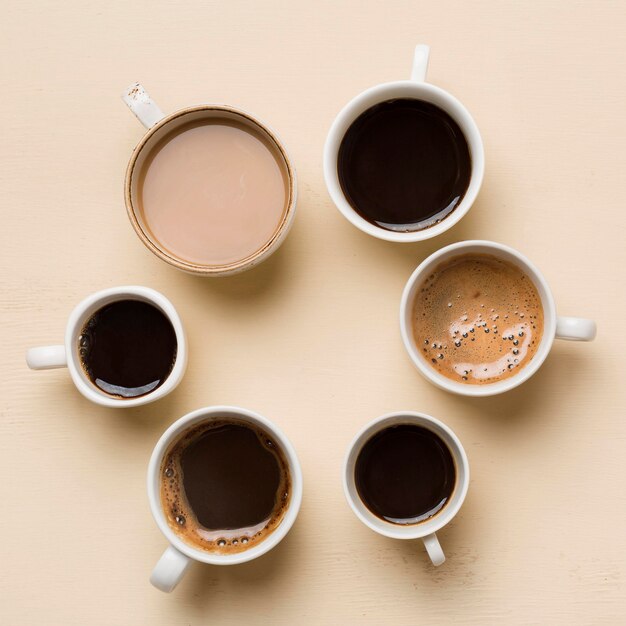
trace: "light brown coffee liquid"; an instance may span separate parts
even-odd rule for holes
[[[413,307],[413,331],[416,344],[425,360],[436,370],[450,379],[467,384],[488,384],[513,376],[532,360],[541,341],[544,325],[544,315],[540,297],[532,280],[515,265],[487,254],[467,254],[450,259],[438,267],[419,288]]]
[[[175,130],[161,139],[151,152],[139,175],[138,202],[142,220],[156,242],[176,257],[194,264],[209,266],[227,265],[243,260],[263,248],[277,232],[287,209],[288,197],[288,178],[285,162],[275,145],[250,126],[225,118],[215,118],[191,123]]]
[[[161,504],[170,528],[188,544],[205,551],[218,554],[240,553],[257,545],[270,535],[280,524],[289,505],[291,490],[291,479],[286,458],[278,442],[264,430],[239,421],[224,418],[200,424],[185,432],[167,451],[161,465]]]

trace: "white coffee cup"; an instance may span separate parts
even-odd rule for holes
[[[33,370],[43,370],[67,367],[77,389],[87,398],[93,402],[107,407],[124,408],[134,407],[151,402],[163,397],[173,391],[180,382],[186,369],[187,359],[187,349],[185,336],[181,320],[172,303],[164,296],[155,290],[141,286],[123,286],[103,290],[90,295],[77,305],[70,315],[66,327],[64,344],[39,347],[29,349],[26,356],[27,365]],[[167,379],[156,389],[142,396],[131,398],[119,398],[107,394],[92,383],[83,369],[78,351],[80,335],[85,324],[96,311],[107,305],[120,300],[136,300],[150,303],[159,309],[170,321],[176,334],[177,350],[175,363]]]
[[[274,424],[266,418],[250,410],[233,406],[211,406],[194,411],[180,418],[167,429],[156,444],[149,463],[147,478],[148,495],[152,514],[159,528],[170,544],[153,569],[150,580],[153,585],[164,592],[171,592],[181,580],[192,560],[215,565],[233,565],[246,562],[259,557],[275,547],[286,535],[295,521],[300,508],[302,497],[302,472],[295,450],[283,432]],[[287,510],[277,528],[261,542],[242,552],[231,554],[216,554],[201,550],[190,545],[181,539],[169,526],[161,504],[160,489],[161,478],[160,473],[163,458],[172,443],[184,432],[202,422],[225,418],[230,418],[259,427],[268,432],[280,446],[287,460],[291,481],[291,496]]]
[[[539,271],[524,255],[505,245],[489,241],[471,240],[456,243],[442,248],[425,259],[416,269],[407,282],[401,299],[400,310],[400,328],[404,345],[413,362],[424,377],[440,388],[453,393],[473,397],[494,395],[513,389],[527,380],[535,373],[546,359],[555,338],[577,341],[592,341],[596,334],[596,325],[594,321],[582,318],[557,316],[554,299],[546,281]],[[467,254],[488,254],[513,264],[532,280],[540,296],[544,315],[544,329],[540,344],[532,360],[511,377],[488,384],[480,385],[467,384],[449,379],[432,368],[422,355],[415,342],[412,326],[412,313],[414,301],[417,291],[428,276],[432,274],[440,264],[454,257]]]
[[[325,143],[323,161],[324,176],[329,193],[334,203],[345,218],[362,231],[380,239],[396,242],[413,242],[425,240],[437,236],[452,227],[468,212],[478,193],[482,183],[484,171],[484,153],[482,140],[477,126],[469,112],[455,97],[440,88],[425,82],[430,50],[427,45],[418,45],[415,50],[411,79],[380,84],[368,89],[357,96],[344,107],[332,123]],[[433,104],[444,110],[458,123],[468,142],[472,164],[470,183],[463,199],[453,212],[438,223],[426,229],[409,232],[399,232],[387,230],[369,222],[359,215],[347,200],[340,185],[337,168],[337,161],[340,146],[345,133],[358,116],[376,104],[396,98],[406,98],[422,100]]]
[[[361,429],[350,444],[345,458],[343,470],[343,483],[345,496],[354,513],[366,526],[382,535],[396,539],[421,539],[433,564],[437,566],[445,562],[445,556],[435,533],[449,523],[458,512],[466,496],[469,484],[469,463],[461,442],[451,429],[439,420],[425,414],[408,411],[385,414],[374,420]],[[374,435],[390,427],[404,424],[413,424],[430,430],[443,440],[452,455],[456,472],[456,483],[449,501],[437,514],[423,522],[405,525],[395,524],[382,519],[371,512],[359,497],[355,482],[355,467],[357,459],[363,447]]]

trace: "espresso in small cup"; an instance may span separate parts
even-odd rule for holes
[[[452,454],[442,439],[433,431],[420,425],[407,423],[391,426],[378,432],[364,444],[357,458],[354,472],[357,491],[362,501],[373,514],[390,523],[402,525],[416,524],[428,520],[439,513],[449,501],[456,485],[456,472]]]
[[[457,382],[477,385],[493,383],[515,375],[533,359],[541,342],[544,323],[544,314],[540,296],[534,283],[517,265],[488,254],[465,254],[449,259],[434,269],[417,290],[413,306],[413,329],[414,339],[424,358],[436,371]]]
[[[176,332],[170,320],[159,308],[147,302],[135,300],[119,300],[98,309],[86,322],[78,339],[78,350],[82,366],[90,381],[101,391],[111,396],[121,398],[133,398],[149,394],[163,384],[173,369],[177,352]]]
[[[354,210],[362,217],[378,227],[397,232],[411,232],[431,227],[449,216],[461,202],[468,188],[472,171],[471,157],[467,140],[456,120],[448,113],[433,103],[413,98],[397,98],[376,104],[357,117],[347,130],[341,142],[337,159],[338,178],[344,195]]]
[[[174,390],[181,380],[187,365],[186,339],[181,319],[171,302],[157,291],[143,286],[122,286],[99,291],[82,300],[72,311],[67,322],[63,344],[30,348],[26,355],[27,365],[34,370],[45,370],[67,367],[77,389],[88,399],[103,406],[122,408],[136,407],[159,399]]]
[[[186,543],[192,547],[218,555],[239,553],[258,546],[280,525],[289,506],[292,488],[288,462],[279,442],[262,427],[236,420],[216,418],[212,421],[201,423],[187,431],[169,447],[163,458],[160,473],[160,491],[161,503],[169,528]]]
[[[369,528],[382,535],[395,539],[422,540],[433,565],[438,566],[446,560],[436,533],[453,519],[464,501],[469,485],[469,465],[462,444],[450,428],[438,420],[427,415],[410,411],[382,415],[361,429],[348,447],[343,469],[343,483],[345,496],[355,515]]]

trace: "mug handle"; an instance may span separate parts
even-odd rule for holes
[[[172,546],[170,545],[165,551],[155,566],[150,577],[151,584],[160,590],[169,593],[176,587],[184,575],[191,562],[190,558]]]
[[[596,323],[592,320],[584,318],[557,316],[556,329],[556,337],[560,339],[575,341],[591,341],[595,338],[597,330]]]
[[[416,82],[425,82],[429,59],[430,49],[429,45],[420,44],[416,46],[414,54],[411,76],[410,80]]]
[[[157,124],[165,115],[158,106],[151,98],[142,85],[138,83],[133,83],[125,89],[122,95],[123,100],[141,123],[148,129]]]
[[[423,537],[423,542],[427,552],[434,566],[439,566],[443,564],[446,559],[438,539],[435,533]]]
[[[28,349],[26,356],[26,361],[29,368],[35,370],[43,370],[67,367],[67,360],[65,346],[61,345],[54,345],[52,346],[45,346]]]

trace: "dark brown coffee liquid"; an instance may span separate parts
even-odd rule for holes
[[[177,343],[175,331],[167,316],[152,304],[134,300],[124,300],[112,303],[98,310],[87,322],[82,330],[78,348],[83,368],[92,383],[107,394],[123,398],[133,398],[152,392],[164,382],[172,370],[177,352]]]
[[[257,544],[273,531],[280,522],[289,502],[290,492],[290,479],[286,460],[278,445],[268,433],[244,423],[232,422],[225,419],[198,426],[190,430],[166,452],[161,471],[161,500],[169,525],[189,543],[204,550],[221,553],[241,552]]]
[[[355,467],[355,483],[360,497],[369,510],[377,516],[391,523],[406,525],[426,521],[444,508],[454,489],[456,478],[455,465],[449,449],[439,436],[427,429],[417,425],[405,424],[390,427],[376,434],[366,442],[359,454]]]
[[[366,220],[385,229],[402,232],[421,230],[434,225],[444,219],[459,205],[467,190],[471,174],[471,158],[467,141],[457,122],[447,113],[433,104],[418,99],[395,99],[378,104],[365,111],[349,127],[340,145],[337,168],[341,188],[351,206]]]

